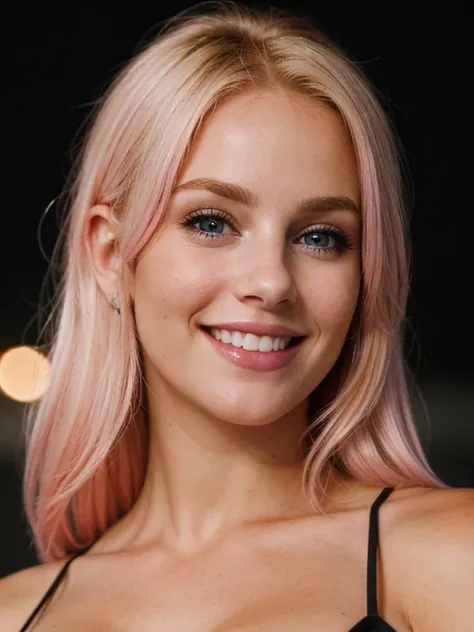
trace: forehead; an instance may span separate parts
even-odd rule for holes
[[[276,196],[299,194],[304,195],[348,195],[358,200],[358,180],[356,163],[350,137],[340,116],[328,104],[299,95],[282,92],[259,92],[255,91],[232,97],[219,106],[206,120],[197,134],[180,174],[177,185],[191,179],[205,177],[235,182],[263,195],[272,193]]]

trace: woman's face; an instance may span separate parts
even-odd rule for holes
[[[133,292],[137,330],[142,347],[147,383],[160,399],[166,392],[192,408],[226,422],[244,425],[263,425],[275,421],[303,404],[329,371],[340,354],[356,308],[360,284],[360,239],[359,192],[357,168],[349,137],[338,115],[326,105],[300,96],[280,93],[253,92],[233,97],[216,110],[201,129],[183,167],[163,223],[136,266]],[[269,338],[262,326],[284,327],[303,337],[282,350],[289,340],[277,332]]]

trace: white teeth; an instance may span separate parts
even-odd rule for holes
[[[244,349],[251,351],[258,351],[259,349],[260,338],[257,336],[253,334],[245,334],[243,346]]]
[[[232,338],[230,332],[227,330],[221,330],[221,341],[226,344],[232,343]]]
[[[231,334],[232,341],[231,342],[232,345],[239,348],[243,346],[244,341],[244,337],[245,337],[243,333],[234,331]]]
[[[281,337],[259,336],[249,333],[238,332],[238,331],[221,330],[214,328],[210,328],[211,335],[225,344],[230,344],[238,348],[244,348],[244,350],[265,352],[281,350],[285,349],[291,341],[291,337]]]
[[[258,350],[262,352],[268,352],[273,350],[273,341],[271,337],[269,336],[263,336],[260,340]]]

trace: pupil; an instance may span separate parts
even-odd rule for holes
[[[218,230],[218,221],[214,219],[207,219],[209,220],[204,220],[204,228],[206,231],[206,223],[207,225],[207,229],[211,232],[221,232],[219,231]]]
[[[321,244],[321,239],[323,243],[322,245],[328,245],[324,243],[325,238],[327,241],[328,237],[328,236],[316,232],[316,233],[309,234],[304,237],[309,238],[310,238],[313,243],[309,244],[311,245],[315,245],[320,246]]]

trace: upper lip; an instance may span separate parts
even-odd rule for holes
[[[220,330],[237,331],[244,333],[250,333],[259,336],[268,335],[266,336],[277,337],[285,336],[292,337],[300,337],[305,336],[305,334],[287,327],[275,324],[268,324],[249,322],[220,323],[211,325],[202,325],[206,327],[218,329]]]

